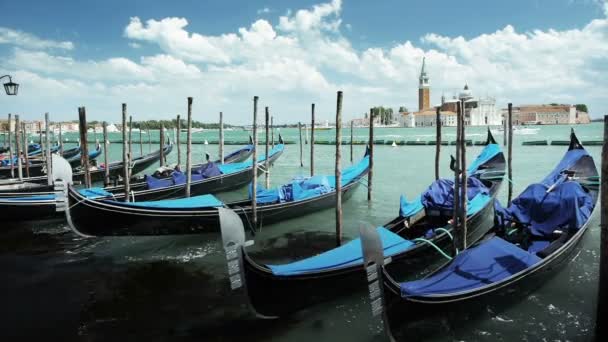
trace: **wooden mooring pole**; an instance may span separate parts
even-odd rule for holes
[[[460,156],[461,138],[460,134],[461,132],[460,128],[461,122],[461,102],[457,101],[457,115],[456,120],[457,124],[456,131],[456,159],[454,167],[454,209],[453,216],[454,238],[454,244],[457,250],[462,250],[462,241],[461,237],[462,231],[460,221],[461,216],[460,207],[461,194],[460,189],[460,182],[461,178],[460,175],[461,169]]]
[[[302,131],[302,127],[301,122],[298,122],[299,135],[300,159],[300,166],[303,167],[303,150]]]
[[[79,107],[79,126],[81,146],[81,164],[84,171],[85,177],[85,186],[90,189],[91,186],[91,181],[89,160],[87,138],[87,128],[86,111],[85,107]]]
[[[192,152],[191,148],[192,144],[192,108],[193,98],[188,96],[187,101],[187,140],[186,171],[185,169],[186,175],[186,197],[190,197],[191,193],[192,171],[191,172],[192,162]]]
[[[253,143],[252,166],[252,196],[251,194],[252,220],[254,229],[257,228],[257,148],[258,144],[257,129],[257,116],[258,96],[254,96],[253,101],[254,108],[253,109]]]
[[[43,136],[42,130],[41,123],[42,122],[38,121],[37,125],[39,133],[39,144],[42,151],[44,147],[43,140],[42,136]],[[24,133],[25,135],[25,130]],[[26,140],[27,142],[27,139]]]
[[[143,156],[143,143],[142,130],[142,126],[141,121],[138,126],[139,126],[139,138],[140,152],[140,156]]]
[[[152,149],[152,145],[151,136],[150,128],[148,127],[146,127],[147,134],[148,138],[149,152],[147,153],[151,153]]]
[[[132,149],[132,116],[129,116],[129,126],[128,149],[128,156],[129,172],[129,176],[131,176],[132,172],[132,162],[133,158]]]
[[[507,144],[508,127],[507,120],[508,122],[508,117],[504,117],[503,120],[503,146],[506,146]]]
[[[165,129],[164,124],[161,124],[160,133],[160,165],[161,167],[165,165],[164,145],[165,143]]]
[[[47,182],[48,186],[53,185],[52,167],[53,168],[51,157],[51,150],[50,123],[49,114],[48,111],[45,115],[45,158],[47,177]]]
[[[373,175],[373,168],[374,138],[374,129],[373,110],[371,107],[369,116],[370,120],[369,125],[369,162],[368,183],[367,187],[368,191],[367,197],[369,203],[372,199],[372,191],[373,185],[372,187]]]
[[[28,145],[26,125],[25,122],[21,122],[22,130],[23,148],[23,152],[25,163],[25,174],[28,179],[30,177],[29,158],[29,149]],[[43,146],[41,142],[40,147],[42,151]]]
[[[274,139],[274,118],[273,115],[270,119],[271,123],[270,122],[271,130],[271,135],[272,147],[273,149],[275,144]]]
[[[127,136],[127,107],[126,103],[122,103],[122,136],[123,168],[123,175],[125,198],[124,202],[129,202],[130,184],[130,178],[128,161],[127,141],[128,137]]]
[[[315,120],[315,105],[316,104],[312,103],[311,108],[311,126],[310,147],[310,175],[314,177],[314,142]]]
[[[63,156],[64,148],[62,134],[62,125],[63,124],[59,123],[59,146],[60,156]]]
[[[224,133],[223,116],[223,112],[220,112],[219,115],[219,154],[220,164],[224,165]]]
[[[336,206],[335,212],[336,220],[336,242],[337,246],[341,245],[342,234],[343,230],[342,213],[341,172],[340,166],[341,162],[341,143],[342,109],[343,94],[342,91],[338,91],[337,95],[336,118],[336,141],[335,164],[335,174]]]
[[[176,137],[177,153],[177,164],[179,169],[181,170],[181,141],[180,137],[181,133],[181,119],[180,115],[177,115],[177,123],[176,121],[177,129]]]
[[[461,195],[460,206],[461,238],[462,250],[467,249],[467,222],[466,218],[467,208],[467,174],[466,167],[467,169],[466,156],[466,141],[465,102],[462,100],[460,120],[461,120],[460,129],[460,150],[461,156],[460,161],[461,177],[460,182]]]
[[[513,138],[512,115],[512,103],[508,103],[508,146],[507,144],[508,152],[508,158],[507,162],[508,166],[508,206],[511,205],[513,189],[512,176],[512,154]]]
[[[265,182],[265,186],[267,190],[270,186],[270,180],[269,175],[270,177],[269,168],[269,157],[268,159],[269,151],[269,107],[265,107],[265,155],[264,166]],[[274,137],[272,137],[272,143],[274,146]]]
[[[19,119],[19,115],[15,115],[15,140],[16,146],[17,164],[17,168],[18,178],[21,182],[23,180],[22,159],[21,155],[22,151],[21,150],[21,137],[20,133],[21,127]]]
[[[10,166],[11,178],[14,178],[14,160],[12,144],[11,138],[12,140],[12,132],[13,126],[11,125],[12,119],[12,114],[8,113],[8,138],[9,154]],[[17,154],[18,156],[18,151]]]
[[[595,341],[606,341],[608,338],[608,115],[604,115],[604,136],[601,161],[601,172],[600,179],[601,183],[600,194],[600,203],[601,207],[600,214],[600,251],[599,274],[599,281],[596,318]]]
[[[352,119],[350,122],[350,162],[352,163],[354,159],[353,158],[353,134],[354,122]]]
[[[104,145],[103,143],[104,162],[104,186],[109,186],[110,182],[109,162],[108,159],[108,142],[107,122],[104,121],[102,124],[102,130]]]
[[[440,106],[436,107],[436,140],[435,163],[435,179],[438,180],[440,176],[439,168],[440,158],[441,143],[442,139],[441,134],[441,125],[442,127],[440,112],[441,108],[439,107]]]

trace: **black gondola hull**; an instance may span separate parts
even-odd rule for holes
[[[365,288],[366,280],[362,265],[306,275],[279,276],[272,274],[268,268],[258,265],[245,253],[243,267],[250,304],[256,313],[265,317],[280,317],[313,305],[328,301],[356,290]],[[425,269],[430,261],[436,260],[442,256],[435,249],[419,246],[393,257],[392,266],[401,270],[407,269],[408,273],[414,274]],[[492,215],[492,206],[488,205],[468,221],[468,241],[474,241],[487,232],[493,224]],[[451,238],[444,235],[433,242],[445,251],[453,251]]]

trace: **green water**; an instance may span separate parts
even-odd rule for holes
[[[62,232],[66,225],[31,224],[32,235],[27,235],[27,243],[18,239],[5,249],[17,254],[15,245],[25,244],[28,251],[42,249],[47,252],[35,256],[61,270],[48,278],[48,283],[70,284],[88,293],[74,304],[76,326],[79,336],[92,339],[112,339],[132,334],[138,338],[202,340],[348,341],[368,341],[374,338],[377,328],[371,321],[365,290],[278,321],[260,321],[250,318],[242,305],[230,293],[225,278],[225,266],[219,237],[215,235],[179,237],[116,238],[83,240]],[[574,261],[569,263],[558,275],[533,294],[499,311],[490,304],[480,315],[441,322],[436,334],[424,339],[441,341],[454,340],[589,340],[593,330],[599,256],[599,217],[596,210],[591,226]],[[374,151],[373,201],[367,202],[365,185],[360,186],[344,206],[344,239],[351,239],[357,236],[361,221],[380,226],[398,215],[399,196],[404,194],[411,199],[425,189],[434,177],[434,146],[377,146]],[[515,196],[530,183],[539,180],[552,169],[565,153],[567,146],[521,146],[524,140],[568,140],[570,126],[540,126],[537,135],[514,135],[512,182]],[[295,255],[275,252],[284,244],[285,237],[307,231],[326,232],[329,238],[334,230],[334,209],[329,209],[318,213],[263,227],[252,249],[258,255],[277,262],[292,260]],[[279,185],[298,175],[309,175],[310,145],[304,145],[304,167],[300,167],[300,145],[289,145],[270,171],[271,184]],[[375,130],[375,139],[416,140],[434,140],[434,128],[383,128]],[[334,172],[334,146],[315,145],[315,174],[330,174]],[[579,140],[602,140],[602,124],[575,126]],[[454,146],[441,146],[441,173],[442,177],[453,177],[448,167],[450,153],[454,153]],[[194,162],[200,162],[205,151],[217,157],[218,145],[193,145]],[[467,128],[467,139],[485,140],[485,127]],[[247,197],[246,189],[217,195],[225,201]],[[217,130],[193,134],[195,140],[217,140]],[[247,140],[248,131],[227,131],[226,139]],[[297,129],[281,129],[280,133],[288,140],[299,141]],[[335,131],[317,131],[316,140],[335,140]],[[599,167],[601,146],[589,146],[588,150]],[[342,146],[342,166],[350,165],[350,146]],[[110,159],[120,159],[121,145],[110,144]],[[354,140],[367,140],[368,129],[354,129]],[[467,149],[468,162],[474,158],[482,147],[472,146]],[[454,140],[455,128],[443,128],[444,140]],[[354,146],[354,162],[364,154],[364,146]],[[322,250],[321,243],[302,254],[312,255]],[[77,287],[65,274],[80,274]],[[504,202],[507,188],[506,181],[498,197]],[[177,161],[175,149],[167,158],[170,163]],[[350,130],[344,130],[343,138],[350,138]],[[133,145],[134,154],[139,155],[139,145]],[[182,162],[185,162],[185,144],[182,148]],[[494,135],[497,141],[502,143],[502,136]],[[239,147],[226,146],[227,152]],[[145,143],[144,154],[149,150]]]

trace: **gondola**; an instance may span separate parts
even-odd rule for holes
[[[236,163],[244,161],[248,159],[252,155],[253,151],[253,140],[251,136],[249,138],[249,144],[230,153],[224,156],[224,163],[227,164]],[[213,162],[220,164],[222,160],[218,159]]]
[[[403,273],[391,271],[390,264],[385,265],[377,242],[378,237],[372,228],[361,234],[366,241],[363,245],[370,265],[378,265],[367,271],[372,273],[377,269],[382,289],[376,293],[381,294],[383,304],[375,308],[382,308],[386,331],[389,335],[395,329],[440,313],[453,312],[461,308],[472,310],[485,302],[500,301],[504,303],[525,297],[532,291],[548,281],[565,264],[571,259],[579,243],[588,229],[591,216],[598,200],[599,184],[598,172],[593,159],[587,152],[572,131],[568,150],[556,167],[539,183],[529,185],[512,203],[508,208],[503,208],[496,201],[494,226],[474,245],[457,255],[449,262],[422,279],[402,281]]]
[[[209,164],[201,164],[195,174],[199,170],[203,170],[210,166],[218,172],[211,176],[205,175],[200,179],[193,180],[191,184],[191,196],[217,193],[237,189],[243,187],[251,181],[251,175],[252,161],[245,162],[220,165],[215,163]],[[142,180],[131,183],[131,192],[129,196],[132,202],[147,201],[185,197],[184,174],[180,182],[175,183],[176,173],[173,173],[172,177],[159,179],[148,175]],[[279,143],[269,153],[269,164],[272,165],[281,155],[284,149],[283,139],[279,135]],[[124,199],[124,189],[122,185],[115,185],[104,189],[113,194],[113,199],[120,200]],[[256,161],[259,166],[263,166],[265,162],[264,155]],[[258,174],[264,172],[259,167]]]
[[[237,211],[243,220],[249,222],[251,218],[251,199],[224,204],[212,195],[202,195],[189,198],[159,201],[125,202],[108,199],[95,199],[107,194],[96,191],[78,190],[69,186],[68,224],[76,233],[86,236],[196,234],[220,231],[217,207],[226,207]],[[258,191],[257,204],[257,214],[259,226],[304,215],[335,206],[335,189],[330,185],[335,183],[335,178],[328,176],[315,176],[304,179],[296,179],[290,183],[274,189],[262,189]],[[350,196],[362,177],[369,171],[369,157],[367,152],[360,162],[343,170],[342,187],[344,200]]]
[[[50,185],[37,183],[23,182],[1,185],[0,186],[0,217],[6,220],[37,220],[51,218],[64,218],[64,213],[55,211],[57,207],[62,207],[65,203],[65,195],[59,194],[55,188],[57,184]],[[170,190],[156,189],[154,193],[147,192],[145,196],[151,197],[155,194],[160,197],[166,198],[175,195],[183,193],[183,188],[177,189],[173,185]],[[109,195],[113,198],[125,198],[120,186],[106,188],[121,194]],[[275,152],[271,157],[272,162],[281,154]],[[223,180],[228,183],[231,179],[231,175],[226,175]],[[251,168],[248,169],[244,164],[240,169],[247,171],[251,174]],[[133,195],[136,199],[140,197],[135,191]],[[223,168],[230,169],[232,164],[228,164]],[[240,176],[241,172],[235,171],[236,176]],[[62,179],[66,179],[64,173],[62,173]],[[46,175],[42,181],[47,182]],[[202,187],[199,183],[199,188],[204,188],[204,181]],[[53,172],[55,172],[55,166],[53,163]],[[53,159],[59,156],[53,155]],[[239,169],[238,166],[232,169]]]
[[[359,239],[355,239],[339,247],[314,256],[287,264],[279,265],[259,264],[243,248],[245,241],[231,241],[237,247],[233,254],[238,256],[242,264],[238,273],[230,273],[236,283],[242,283],[251,308],[258,317],[267,318],[274,318],[288,314],[314,304],[331,299],[361,287],[362,258]],[[451,210],[422,206],[422,196],[411,202],[403,200],[399,216],[386,224],[381,228],[384,240],[390,245],[386,252],[395,260],[395,265],[411,268],[427,266],[429,261],[437,259],[440,253],[435,250],[433,246],[444,249],[451,249],[453,245],[451,239],[452,227],[447,223],[451,216]],[[470,179],[483,184],[484,191],[474,198],[475,204],[471,204],[468,219],[469,230],[468,239],[474,241],[484,234],[491,226],[492,200],[496,195],[504,177],[505,159],[489,130],[486,146],[468,169]],[[239,236],[238,231],[243,225],[222,225],[222,234],[228,236]],[[436,184],[445,184],[445,179],[433,183],[429,189],[433,189]],[[449,191],[444,197],[449,197]]]
[[[25,178],[21,181],[15,178],[0,180],[0,198],[5,197],[14,197],[16,193],[27,195],[33,195],[37,196],[46,195],[53,192],[53,185],[47,185],[47,175]],[[228,153],[225,157],[225,163],[235,163],[246,159],[252,154],[252,149],[249,145]],[[142,168],[146,168],[159,159],[159,152],[157,151],[146,156],[141,161],[138,157],[134,162],[135,165],[133,173],[138,173]],[[121,163],[118,166],[111,164],[111,179],[116,179],[123,171]],[[101,180],[103,180],[103,168],[95,167],[91,171],[93,180],[96,181],[100,180],[97,174],[101,169],[102,173]],[[69,151],[72,156],[79,153],[79,147],[75,147],[64,151],[63,158],[68,159],[65,154]],[[76,173],[75,181],[82,181],[84,176],[82,171],[77,170]],[[136,175],[131,182],[135,183],[144,181],[144,178],[139,178]],[[171,152],[168,144],[165,153]],[[197,164],[193,168],[199,167],[203,164]],[[77,150],[73,154],[71,150]]]
[[[41,159],[37,158],[29,161],[29,172],[30,178],[42,177],[42,178],[46,179],[45,162]],[[72,166],[76,167],[80,166],[81,161],[80,154],[80,150],[79,148],[76,154],[72,154],[72,149],[68,150],[70,157],[65,157]],[[11,168],[9,163],[9,165],[0,166],[0,179],[5,178],[11,178]],[[97,144],[96,149],[90,152],[89,153],[89,159],[93,160],[98,157],[101,153],[101,148],[99,144]],[[15,160],[15,165],[13,168],[13,174],[16,175],[18,171],[18,167]],[[26,167],[23,162],[22,167],[22,171],[25,175]]]
[[[72,167],[72,168],[76,168],[80,166],[81,166],[81,156],[82,154],[79,150],[78,153],[77,153],[71,157],[67,157],[69,158],[64,157]],[[94,150],[89,152],[89,161],[93,161],[94,160],[101,155],[102,151],[100,144],[97,144],[95,149]]]

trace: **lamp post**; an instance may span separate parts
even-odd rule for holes
[[[7,78],[9,79],[9,82],[5,83],[4,84],[5,91],[7,95],[17,95],[19,86],[19,84],[13,82],[11,76],[9,75],[4,75],[0,77],[0,79]]]

